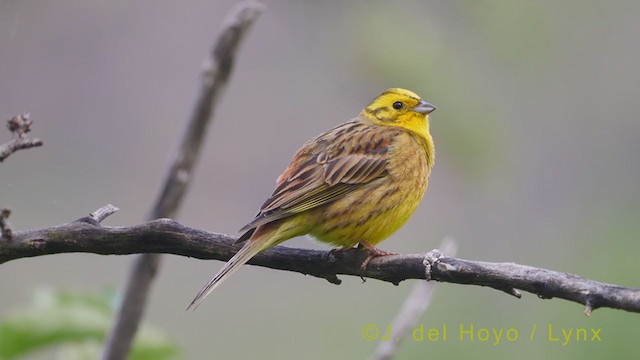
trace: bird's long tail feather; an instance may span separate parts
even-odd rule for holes
[[[261,251],[266,248],[264,238],[262,239],[253,239],[248,241],[223,267],[199,292],[187,308],[187,310],[192,309],[196,309],[211,292],[234,273],[244,264]]]

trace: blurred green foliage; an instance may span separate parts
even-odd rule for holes
[[[55,348],[59,359],[96,359],[102,349],[102,345],[114,315],[114,292],[98,294],[87,294],[61,290],[45,289],[36,292],[30,304],[22,308],[8,312],[0,322],[0,359],[16,359],[40,350]],[[143,326],[137,337],[130,356],[131,360],[174,359],[179,351],[178,347],[157,331],[147,326]]]

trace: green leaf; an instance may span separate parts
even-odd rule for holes
[[[101,347],[114,316],[113,306],[114,298],[113,292],[108,292],[98,295],[48,289],[36,292],[31,304],[23,308],[10,311],[0,323],[0,359],[15,359],[35,351],[56,347],[60,349],[61,359],[95,359],[101,351]],[[179,349],[156,330],[143,326],[136,340],[130,358],[134,360],[175,358]]]

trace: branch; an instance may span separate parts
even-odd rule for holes
[[[167,217],[175,218],[193,176],[194,167],[199,155],[207,128],[218,100],[225,88],[232,70],[237,49],[245,34],[264,9],[263,5],[253,1],[245,1],[236,5],[226,17],[222,30],[209,56],[204,63],[202,71],[203,76],[199,97],[181,138],[180,143],[169,168],[155,203],[147,217],[148,220]],[[113,327],[110,332],[102,356],[104,360],[125,358],[129,351],[143,314],[151,284],[158,270],[161,258],[160,254],[146,254],[136,258],[129,274],[122,302]]]
[[[13,232],[8,222],[8,219],[11,213],[11,210],[7,208],[2,208],[0,211],[0,239],[4,241],[11,241],[13,237]]]
[[[7,121],[7,127],[12,134],[12,139],[7,143],[0,145],[0,162],[2,162],[13,153],[19,150],[42,146],[43,142],[37,138],[31,139],[27,138],[26,134],[30,132],[33,121],[30,120],[30,114],[27,112],[15,116]],[[11,210],[7,208],[2,208],[0,211],[0,238],[4,241],[11,241],[12,239],[13,232],[8,222],[8,219],[11,213]]]
[[[335,284],[341,284],[337,275],[351,275],[380,280],[396,284],[408,279],[424,279],[452,283],[486,286],[512,294],[518,294],[516,288],[535,294],[541,299],[560,298],[585,305],[585,314],[589,315],[591,311],[601,307],[620,309],[640,313],[640,289],[603,283],[583,278],[577,275],[510,263],[498,263],[474,261],[445,256],[437,250],[422,254],[391,255],[373,259],[364,272],[360,272],[360,265],[367,256],[366,252],[357,249],[331,254],[326,251],[300,249],[278,246],[255,256],[249,264],[281,270],[291,271],[326,279]],[[105,227],[95,221],[84,218],[71,223],[49,228],[14,232],[12,242],[0,242],[0,264],[16,259],[60,253],[80,252],[107,255],[119,255],[139,253],[165,253],[204,259],[229,260],[241,247],[233,244],[235,237],[186,227],[172,220],[161,219],[130,227]]]
[[[7,143],[0,145],[0,162],[2,162],[13,153],[19,150],[42,146],[43,142],[38,138],[29,139],[26,135],[31,129],[32,123],[29,112],[15,116],[7,121],[7,127],[12,133],[12,139]]]

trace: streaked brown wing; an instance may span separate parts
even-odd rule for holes
[[[306,143],[293,158],[289,165],[278,179],[274,192],[266,201],[254,220],[241,229],[241,231],[249,230],[261,225],[329,203],[360,187],[376,179],[387,175],[386,164],[387,166],[386,154],[391,143],[393,129],[372,126],[358,121],[351,121],[335,128]]]

